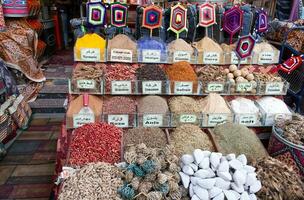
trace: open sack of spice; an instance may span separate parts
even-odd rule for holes
[[[262,185],[260,180],[258,180],[255,168],[247,164],[247,158],[244,154],[237,156],[234,154],[229,154],[223,157],[222,153],[211,152],[209,151],[204,151],[200,149],[195,149],[192,154],[186,154],[181,157],[181,172],[179,172],[184,187],[189,190],[189,194],[192,200],[207,200],[211,199],[216,200],[239,200],[237,199],[246,200],[256,200],[257,198],[255,194],[261,189]]]

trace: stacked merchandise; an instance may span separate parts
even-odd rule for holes
[[[295,199],[303,199],[303,183],[297,172],[278,160],[271,158],[255,133],[247,127],[263,128],[272,127],[279,119],[291,120],[293,114],[280,98],[287,93],[288,85],[274,72],[279,59],[279,51],[262,38],[267,29],[267,14],[262,10],[255,12],[250,5],[242,6],[236,5],[219,7],[211,3],[200,4],[196,6],[177,3],[165,10],[155,5],[139,7],[136,36],[132,37],[127,26],[127,6],[119,3],[110,4],[110,19],[106,20],[107,9],[103,3],[98,1],[87,3],[88,14],[87,19],[88,30],[105,27],[106,21],[111,23],[104,31],[108,33],[106,38],[90,32],[77,39],[74,51],[76,61],[73,76],[70,81],[70,95],[65,124],[58,141],[58,154],[56,172],[58,176],[56,191],[57,199],[104,199],[129,200],[133,199],[158,200],[203,200],[207,199],[224,200],[287,199],[291,196]],[[220,14],[223,18],[221,25],[214,25],[221,8],[226,10]],[[249,19],[253,27],[247,27]],[[163,27],[169,31],[163,35]],[[225,33],[218,34],[222,27]],[[292,177],[292,182],[288,181],[287,176]],[[274,168],[267,168],[268,163]],[[218,32],[210,31],[219,28]],[[238,35],[243,36],[236,41]]]

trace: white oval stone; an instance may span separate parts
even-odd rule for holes
[[[216,197],[217,196],[222,193],[223,190],[217,187],[213,187],[213,188],[209,190],[209,197],[212,198]]]
[[[204,155],[204,157],[208,157],[212,154],[211,153],[210,151],[204,151],[202,152]]]
[[[222,156],[224,157],[221,157],[220,161],[221,163],[225,161],[228,161],[226,157]]]
[[[213,198],[213,200],[224,200],[225,198],[225,197],[224,193],[220,193],[220,194]]]
[[[208,157],[207,157],[203,158],[203,160],[199,163],[199,167],[202,169],[206,169],[210,168],[210,158]]]
[[[203,160],[205,156],[202,150],[200,149],[195,149],[193,153],[194,158],[195,162],[199,164]]]
[[[194,162],[194,160],[193,156],[189,154],[186,154],[181,157],[181,161],[182,161],[184,165],[186,165],[190,164]]]
[[[261,181],[255,181],[255,183],[248,188],[250,188],[249,192],[250,190],[250,193],[255,193],[259,191],[262,187]]]
[[[247,166],[247,157],[243,154],[242,154],[238,156],[237,159],[238,160],[245,166],[246,164]]]
[[[198,166],[196,164],[192,163],[188,165],[193,169],[194,173],[195,172],[198,170]]]
[[[225,195],[227,200],[238,200],[238,199],[235,195],[231,190],[225,190],[223,191]]]
[[[192,200],[200,200],[200,199],[197,195],[193,195],[191,199]]]
[[[254,167],[247,165],[245,167],[244,165],[244,170],[248,171],[246,172],[248,173],[252,173],[256,171],[256,169]]]
[[[184,173],[183,172],[179,172],[179,174],[181,178],[184,188],[188,189],[187,188],[189,187],[190,181],[190,177]]]
[[[242,193],[244,192],[244,187],[243,186],[239,186],[234,183],[231,183],[231,188],[237,192],[241,194]]]
[[[257,180],[256,173],[249,173],[247,174],[246,183],[244,183],[248,186],[250,186],[254,184]]]
[[[195,177],[200,177],[198,178],[204,179],[209,177],[209,173],[211,173],[207,170],[201,169],[196,172],[194,174]]]
[[[236,170],[239,170],[243,168],[243,164],[238,160],[236,159],[234,159],[230,161],[229,162],[230,167]]]
[[[207,190],[200,187],[194,187],[194,193],[198,196],[200,200],[209,200],[209,194]]]
[[[216,169],[217,169],[217,168],[220,163],[221,156],[219,154],[215,153],[211,153],[210,158],[210,162],[212,166]]]
[[[250,200],[250,198],[247,192],[246,191],[242,193],[240,199],[243,200]]]
[[[182,170],[186,175],[192,176],[194,173],[194,171],[191,166],[187,165],[183,167]]]
[[[201,178],[196,177],[192,176],[190,178],[191,184],[196,185],[197,185],[197,181],[201,179]]]
[[[198,180],[197,184],[201,187],[208,190],[213,188],[215,184],[216,180],[215,178],[210,178],[212,179],[204,179]]]
[[[237,199],[241,199],[240,198],[241,195],[237,192],[233,190],[229,190],[230,192],[234,194],[234,195]]]
[[[216,175],[212,169],[209,168],[207,169],[208,173],[208,177],[206,178],[212,178],[216,176]]]
[[[224,161],[222,162],[221,162],[218,168],[218,172],[229,172],[229,165],[228,161]]]
[[[226,181],[231,181],[232,179],[232,177],[230,173],[228,172],[218,172],[217,175],[221,178]]]
[[[190,197],[193,197],[194,193],[193,186],[192,182],[189,187],[189,193]]]
[[[246,183],[246,176],[244,176],[244,172],[243,174],[240,170],[236,170],[236,171],[233,175],[233,179],[237,186],[241,187],[242,186]]]
[[[257,200],[257,198],[255,194],[250,194],[249,196],[250,200]]]
[[[230,161],[236,159],[236,155],[234,154],[228,154],[226,157],[228,161]]]
[[[225,181],[225,180],[219,177],[217,177],[216,180],[215,186],[223,190],[227,190],[230,189],[230,183],[229,181]]]

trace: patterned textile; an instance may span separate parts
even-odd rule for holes
[[[6,23],[7,27],[7,31],[0,33],[0,56],[6,63],[7,61],[7,66],[16,69],[20,71],[29,79],[36,82],[41,82],[45,80],[42,70],[38,67],[38,63],[36,59],[37,41],[37,34],[30,28],[25,20],[8,20]]]
[[[11,97],[0,106],[0,142],[3,142],[10,134],[12,130],[11,129],[12,120],[7,108],[13,103],[13,99],[15,99]]]
[[[28,103],[26,102],[25,101],[23,96],[21,95],[20,94],[9,109],[10,114],[11,114],[14,121],[18,126],[18,127],[23,129],[27,128],[28,123],[32,113],[31,109]]]
[[[3,8],[1,4],[0,5],[0,31],[4,31],[5,29],[5,22],[3,12]]]
[[[13,77],[10,72],[7,68],[6,64],[2,61],[0,61],[0,78],[3,79],[4,85],[6,88],[6,95],[10,96],[16,94],[14,95],[19,95],[19,92],[16,83],[15,79]],[[1,89],[1,85],[0,87]]]

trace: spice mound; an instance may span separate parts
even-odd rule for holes
[[[99,163],[95,163],[89,164],[81,168],[80,170],[73,174],[66,180],[64,181],[58,200],[72,200],[79,199],[94,200],[98,199],[103,200],[122,200],[117,193],[117,189],[123,185],[123,183],[121,179],[121,175],[119,169],[109,164],[105,163],[97,162]]]
[[[214,81],[215,82],[219,81],[220,82],[224,82],[226,81],[225,68],[220,66],[207,65],[205,66],[201,66],[197,68],[196,67],[196,72],[200,81],[206,82],[210,82]]]
[[[136,111],[136,103],[132,98],[128,97],[119,96],[116,96],[112,97],[106,98],[104,102],[103,113],[108,114],[134,114]]]
[[[165,148],[167,144],[167,138],[165,133],[159,128],[146,128],[140,127],[142,128],[136,128],[127,130],[124,134],[123,136],[124,148],[128,147],[134,145],[132,146],[143,143],[148,147],[151,148]]]
[[[137,46],[136,42],[135,42],[130,38],[126,35],[122,34],[118,34],[112,39],[108,41],[108,48],[111,52],[112,49],[124,49],[131,50],[134,56],[135,55],[136,55],[137,50]]]
[[[74,81],[79,80],[94,80],[99,83],[100,83],[101,79],[103,76],[104,70],[106,66],[105,64],[98,63],[94,64],[86,63],[77,63],[77,65],[75,67],[72,80]]]
[[[145,114],[143,113],[154,114],[152,113],[159,114],[166,114],[169,110],[168,106],[167,101],[165,98],[158,96],[147,96],[139,99],[137,105],[138,103],[138,113]]]
[[[184,40],[179,38],[180,39],[177,39],[173,41],[168,44],[168,50],[170,54],[174,53],[176,51],[183,51],[190,52],[190,55],[192,55],[194,51],[193,47]]]
[[[184,154],[190,154],[196,149],[201,149],[211,151],[215,150],[214,149],[213,145],[208,135],[201,130],[200,127],[193,125],[189,124],[185,124],[175,129],[170,136],[170,141],[172,145],[173,147],[174,145],[176,155],[181,156]]]
[[[242,125],[238,125],[231,123],[227,123],[222,125],[216,126],[214,130],[213,135],[217,148],[218,146],[218,151],[224,154],[234,153],[239,155],[241,154],[245,154],[250,162],[251,161],[265,157],[268,155],[260,140],[253,131]]]
[[[93,162],[99,162],[116,163],[121,160],[121,146],[122,130],[115,127],[115,126],[104,123],[96,123],[92,124],[88,124],[74,130],[72,140],[70,146],[70,153],[68,163],[73,166],[81,166]]]
[[[171,146],[164,149],[149,148],[144,144],[139,144],[131,147],[125,152],[124,157],[126,162],[126,166],[124,168],[124,174],[123,178],[124,182],[124,186],[118,189],[118,192],[124,200],[136,199],[143,200],[159,200],[168,199],[172,200],[176,199],[180,199],[188,193],[183,194],[181,186],[178,185],[180,178],[178,172],[180,169],[178,166],[178,158],[174,155]]]
[[[231,112],[224,98],[220,96],[221,95],[214,93],[212,93],[207,96],[207,97],[200,100],[199,101],[201,112],[206,113],[213,113],[226,114],[230,114]]]
[[[261,190],[257,194],[258,199],[274,200],[303,200],[304,198],[303,193],[304,195],[304,184],[301,180],[299,176],[289,167],[285,164],[273,158],[269,157],[254,163],[253,164],[257,171],[257,178],[261,181],[263,186]]]
[[[238,114],[243,114],[241,113],[250,114],[258,114],[259,112],[259,110],[255,104],[252,100],[241,97],[240,97],[231,101],[231,106],[234,112]]]
[[[223,51],[220,45],[214,41],[212,39],[208,37],[204,37],[204,38],[199,41],[200,42],[194,43],[194,47],[200,52],[215,52],[222,53]]]
[[[201,112],[199,103],[194,98],[185,96],[180,96],[176,97],[173,97],[169,99],[169,106],[172,113],[179,114],[184,114],[199,113]]]

